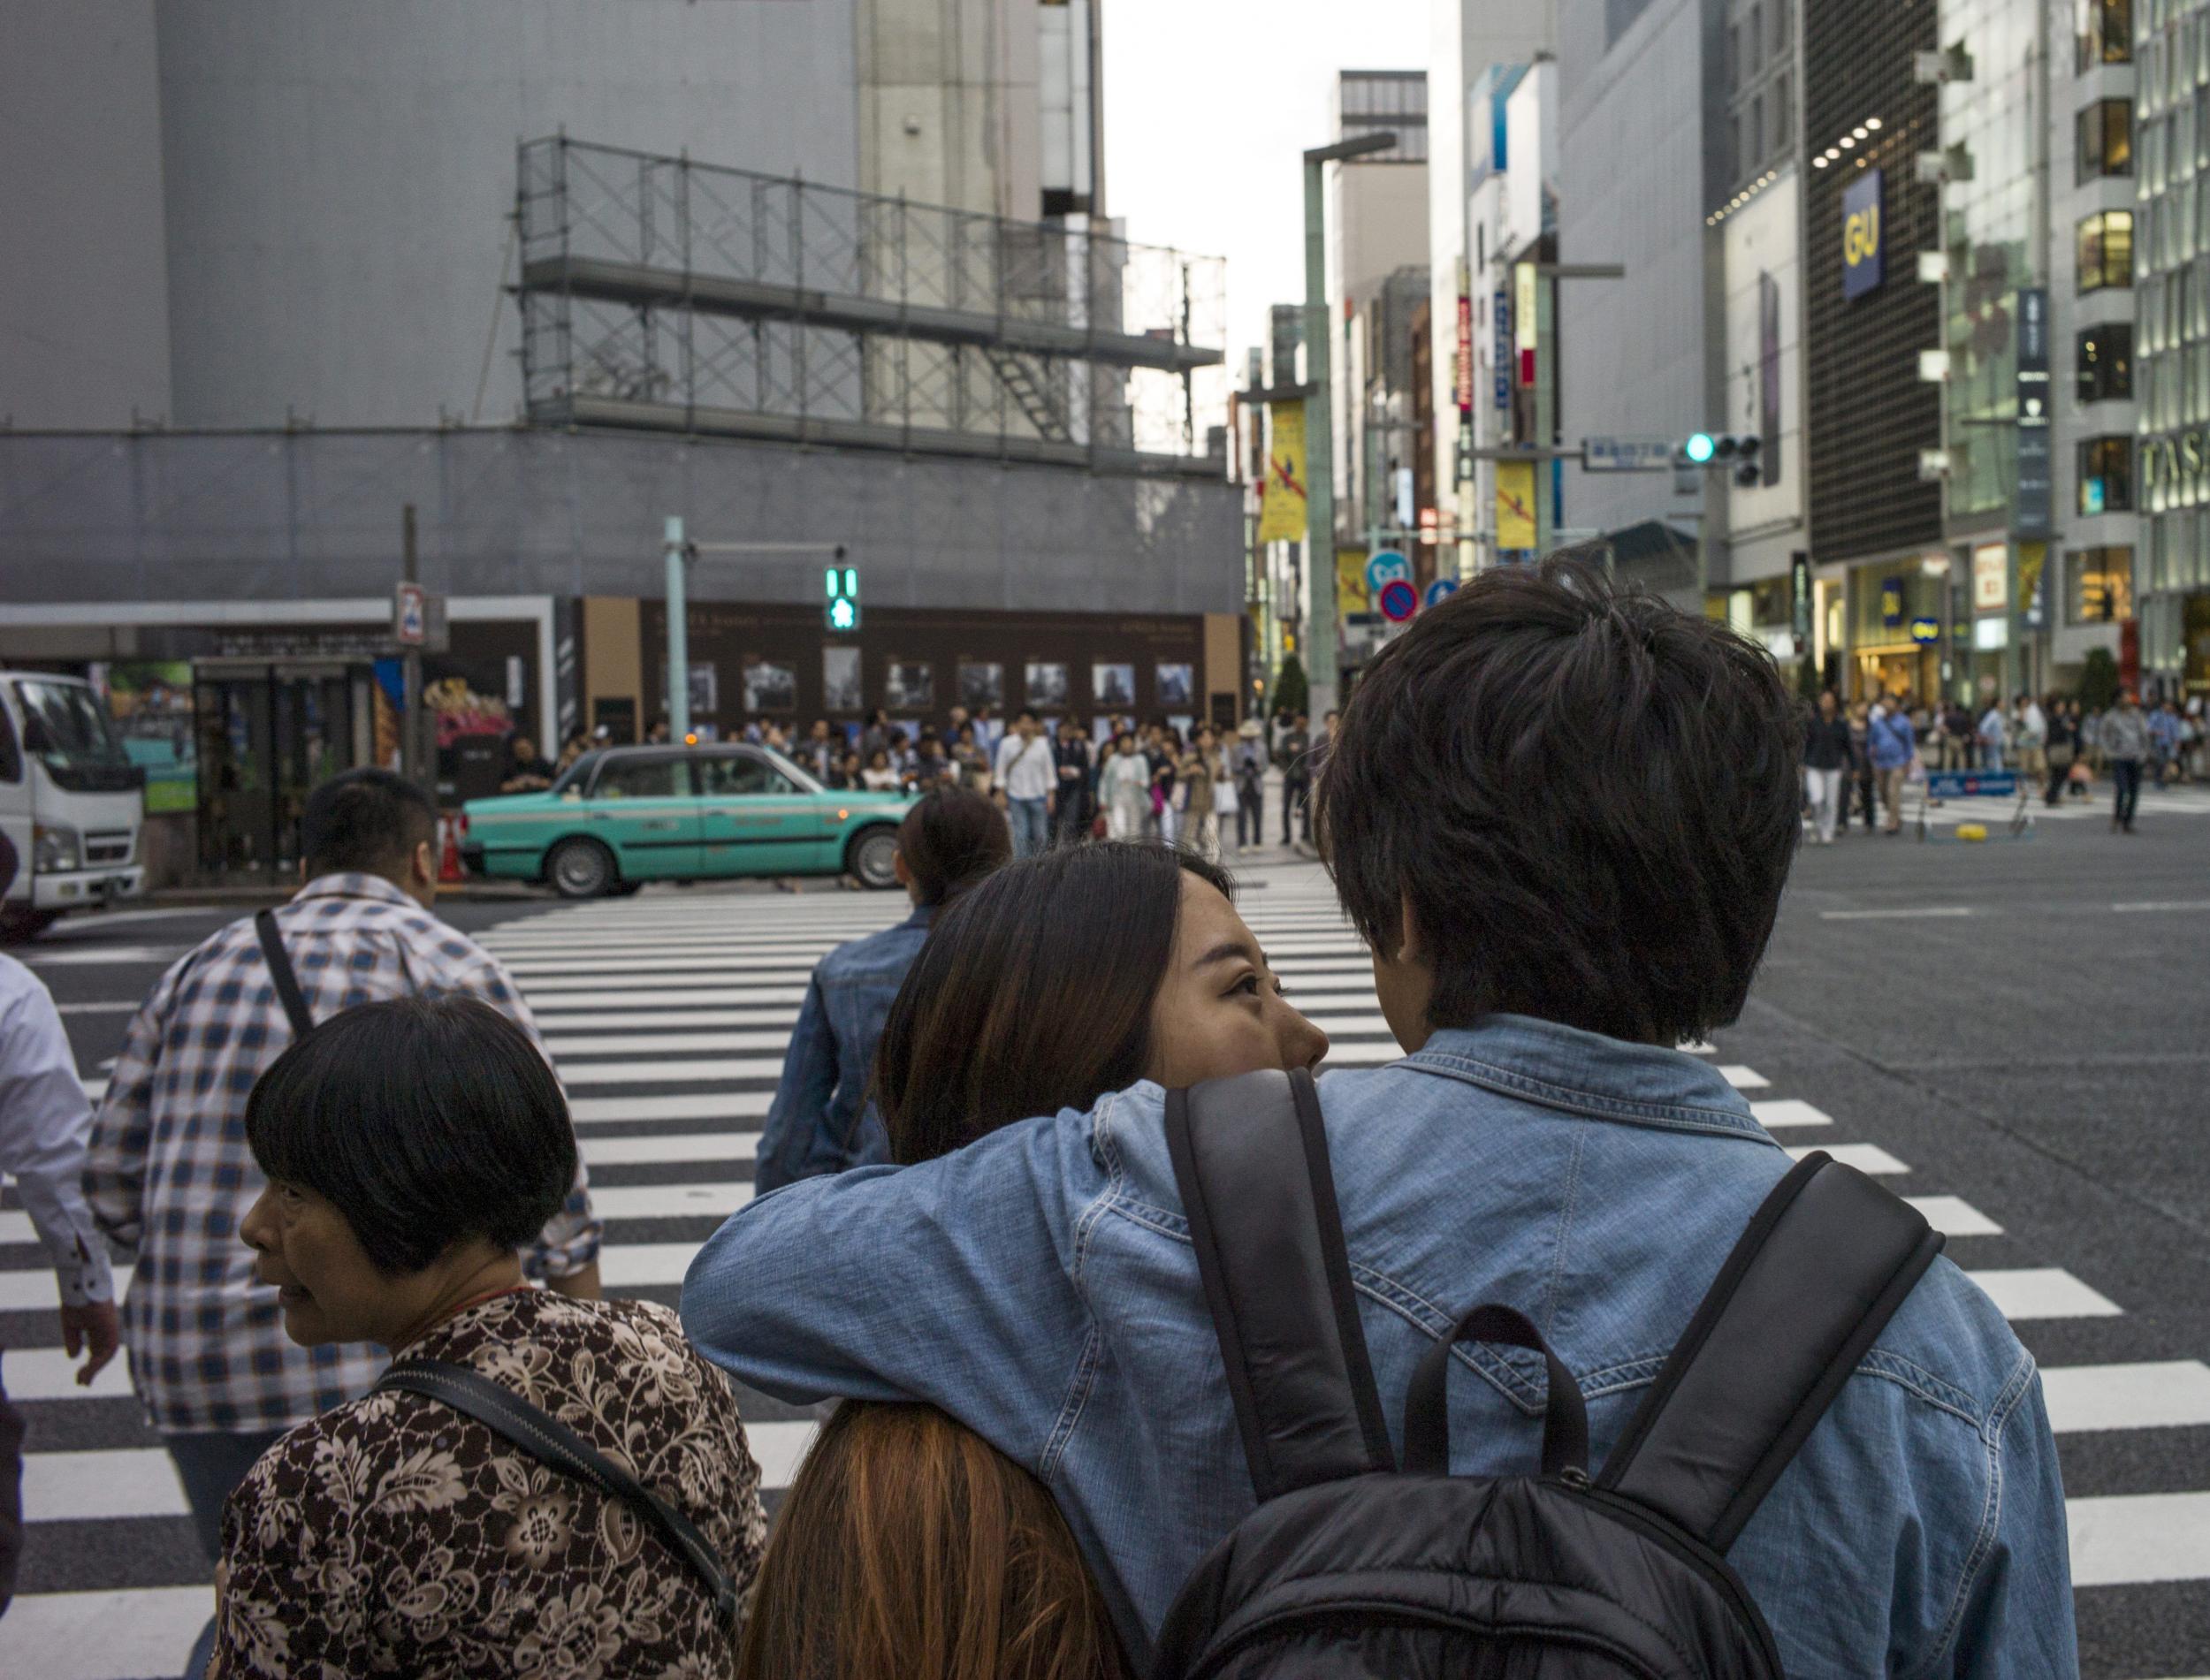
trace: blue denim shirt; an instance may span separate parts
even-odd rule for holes
[[[1883,712],[1873,712],[1869,724],[1869,736],[1875,767],[1886,769],[1907,766],[1917,752],[1914,730],[1908,715],[1892,708]]]
[[[885,1127],[866,1095],[874,1054],[892,1002],[927,935],[935,908],[924,906],[898,925],[834,947],[818,962],[786,1052],[783,1071],[759,1140],[755,1187],[761,1195],[802,1178],[888,1160]]]
[[[754,1203],[727,1221],[690,1268],[682,1315],[697,1346],[749,1384],[796,1402],[837,1395],[934,1402],[1038,1474],[1056,1497],[1139,1659],[1186,1574],[1254,1502],[1163,1136],[1163,1092],[1142,1083],[1080,1112],[1023,1122],[936,1162],[816,1180]],[[1752,1212],[1792,1163],[1707,1061],[1514,1016],[1495,1016],[1388,1067],[1329,1074],[1319,1085],[1361,1317],[1394,1436],[1414,1365],[1463,1307],[1485,1300],[1514,1304],[1535,1319],[1588,1396],[1593,1464],[1615,1443]],[[1791,1676],[2074,1676],[2077,1670],[2058,1461],[2034,1364],[1985,1295],[1942,1258],[1906,1301],[1735,1544],[1730,1558],[1772,1624]],[[1542,1369],[1516,1349],[1460,1346],[1451,1395],[1454,1471],[1534,1474],[1540,1455]]]

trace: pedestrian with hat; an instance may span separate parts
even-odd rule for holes
[[[1255,718],[1245,719],[1238,727],[1237,741],[1231,753],[1230,763],[1237,796],[1237,850],[1241,851],[1263,843],[1264,780],[1267,765],[1263,726]]]

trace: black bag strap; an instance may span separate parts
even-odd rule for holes
[[[1783,1179],[1753,1216],[1605,1464],[1597,1484],[1656,1510],[1720,1553],[1732,1544],[1872,1343],[1940,1250],[1943,1240],[1919,1212],[1860,1173],[1814,1151]]]
[[[1261,1503],[1302,1486],[1395,1468],[1386,1425],[1359,1319],[1316,1092],[1308,1071],[1269,1069],[1217,1080],[1167,1093],[1166,1136],[1257,1498]]]
[[[548,1465],[598,1486],[603,1494],[625,1501],[662,1536],[708,1586],[720,1617],[732,1631],[737,1626],[741,1606],[737,1591],[706,1539],[689,1519],[621,1467],[545,1411],[467,1366],[442,1360],[417,1359],[391,1365],[376,1382],[371,1392],[401,1390],[432,1398],[476,1420]]]
[[[1492,1304],[1475,1306],[1463,1314],[1443,1339],[1423,1354],[1407,1390],[1404,1425],[1404,1468],[1407,1472],[1438,1476],[1448,1475],[1449,1433],[1447,1381],[1453,1347],[1462,1339],[1517,1346],[1539,1353],[1546,1364],[1547,1401],[1541,1467],[1544,1476],[1586,1475],[1589,1441],[1585,1403],[1574,1377],[1528,1318],[1511,1307]]]
[[[304,1038],[315,1024],[271,909],[264,908],[255,913],[255,923],[259,942],[278,996],[291,1025],[295,1039]]]

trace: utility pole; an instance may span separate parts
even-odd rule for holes
[[[665,521],[667,715],[672,742],[682,743],[690,733],[686,568],[687,561],[683,519],[671,514]]]
[[[424,718],[423,661],[421,645],[411,643],[403,648],[400,741],[401,774],[406,780],[428,788],[434,781],[434,762],[431,756]],[[402,580],[410,586],[419,583],[416,507],[407,503],[402,513]]]
[[[1324,165],[1388,148],[1397,144],[1397,133],[1384,130],[1304,152],[1307,383],[1312,392],[1305,403],[1307,487],[1307,658],[1311,716],[1316,722],[1337,706],[1338,599],[1333,525],[1330,331],[1325,287]]]

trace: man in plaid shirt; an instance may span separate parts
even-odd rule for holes
[[[293,1038],[249,916],[214,934],[163,976],[132,1023],[95,1124],[84,1183],[95,1220],[110,1236],[136,1251],[136,1269],[123,1310],[133,1385],[175,1461],[210,1562],[219,1555],[221,1505],[262,1451],[286,1429],[363,1392],[387,1365],[386,1352],[367,1345],[297,1347],[285,1336],[275,1289],[258,1283],[238,1226],[264,1185],[246,1144],[243,1114],[255,1081]],[[274,915],[313,1020],[372,1000],[411,993],[477,996],[538,1038],[528,1008],[499,962],[431,913],[436,893],[435,809],[420,789],[384,770],[350,771],[315,790],[301,819],[305,886]],[[600,1232],[580,1162],[574,1190],[527,1260],[553,1289],[596,1298]]]

